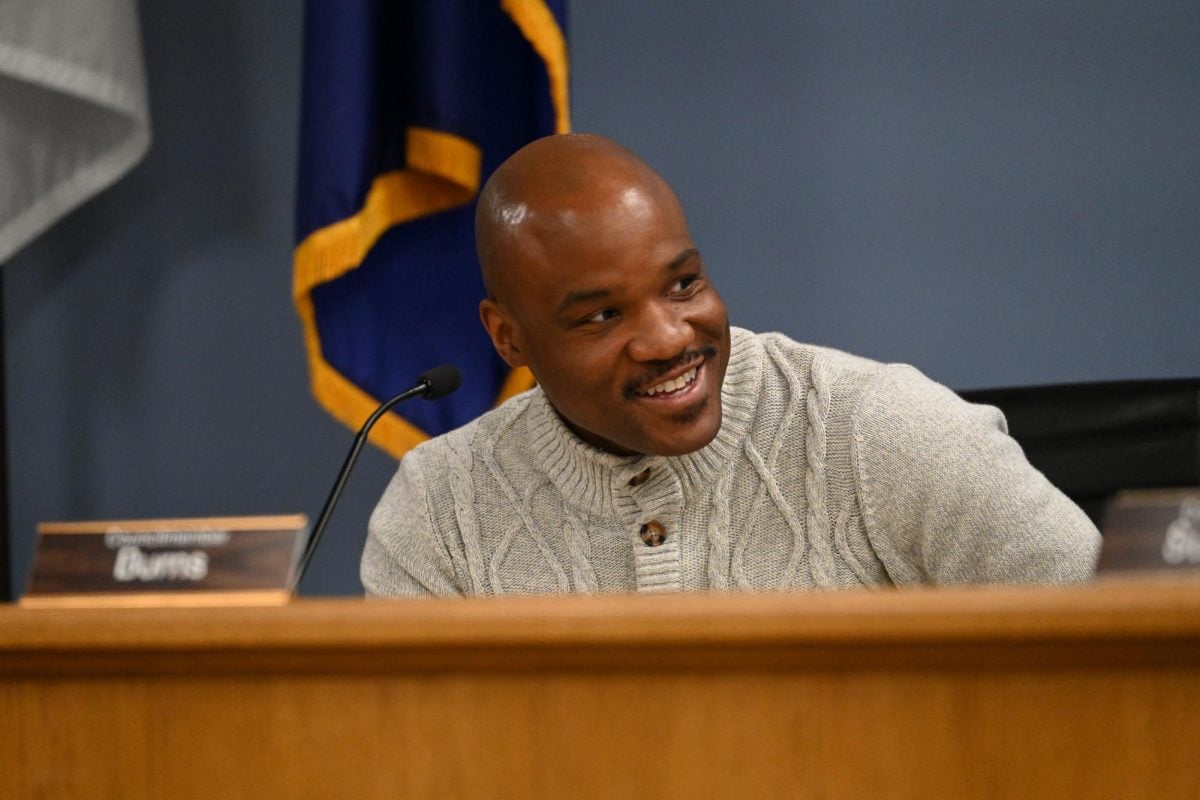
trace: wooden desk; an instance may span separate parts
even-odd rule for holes
[[[556,598],[440,601],[304,600],[283,608],[39,610],[0,607],[0,798],[8,798],[591,797],[1020,797],[1200,797],[1200,582],[1105,583],[1084,588],[875,591],[794,595]]]

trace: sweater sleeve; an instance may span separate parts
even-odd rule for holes
[[[867,536],[895,583],[1058,583],[1088,580],[1093,574],[1100,544],[1099,533],[1085,514],[1027,461],[1018,443],[1009,436],[1003,414],[993,407],[972,405],[908,366],[885,366],[868,384],[855,411],[853,426],[854,466]]]
[[[462,593],[456,582],[452,561],[434,525],[429,504],[424,453],[418,448],[408,453],[402,460],[397,471],[371,517],[360,567],[361,580],[368,595],[454,595]]]

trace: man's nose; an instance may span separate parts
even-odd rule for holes
[[[629,356],[638,361],[662,361],[676,357],[686,349],[694,340],[695,332],[691,324],[685,319],[681,309],[668,302],[652,303],[638,315],[636,327],[628,346]]]

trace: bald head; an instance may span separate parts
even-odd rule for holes
[[[674,455],[693,452],[711,442],[721,423],[721,389],[731,343],[726,309],[708,278],[676,196],[662,178],[630,152],[606,138],[583,135],[562,135],[537,140],[510,157],[491,177],[482,191],[476,218],[477,244],[489,296],[480,302],[480,318],[499,356],[511,367],[528,367],[559,417],[583,442],[612,453]],[[683,380],[686,387],[659,391],[666,381]]]
[[[560,251],[572,238],[593,235],[609,221],[616,223],[650,205],[667,206],[683,217],[676,196],[662,178],[632,153],[610,139],[589,133],[548,136],[530,143],[506,160],[491,176],[481,192],[475,219],[476,242],[483,277],[489,296],[509,300],[523,264],[540,254],[548,246]]]

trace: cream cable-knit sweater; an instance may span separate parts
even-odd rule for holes
[[[422,444],[406,455],[372,517],[361,567],[364,587],[372,594],[468,594],[781,589],[885,584],[1080,581],[1092,576],[1100,535],[1084,514],[1027,462],[996,408],[970,405],[909,366],[881,364],[769,334],[734,329],[730,361],[723,389],[723,424],[707,447],[682,457],[615,456],[586,445],[565,427],[539,388],[519,396],[462,428]]]

